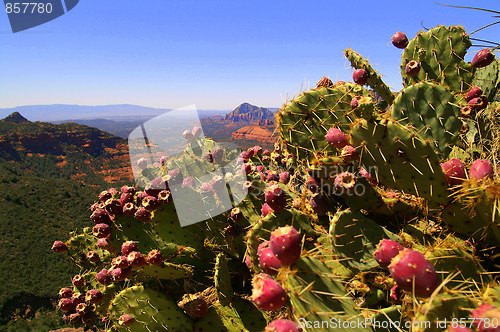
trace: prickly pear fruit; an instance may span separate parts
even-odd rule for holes
[[[325,88],[331,87],[333,86],[333,82],[328,78],[327,77],[323,77],[317,82],[316,87],[317,88],[318,88],[327,87]]]
[[[59,300],[58,305],[59,308],[64,311],[70,311],[75,309],[75,306],[70,298],[63,298]]]
[[[95,263],[100,261],[100,259],[99,254],[95,251],[89,251],[86,256],[88,261],[93,262]]]
[[[353,81],[357,84],[361,85],[365,85],[367,83],[368,79],[368,72],[364,69],[356,69],[353,73]]]
[[[453,158],[448,161],[441,164],[441,167],[447,181],[451,185],[457,185],[462,183],[466,178],[465,168],[463,162],[456,158]]]
[[[139,252],[138,251],[134,251],[130,253],[129,253],[127,257],[127,260],[131,266],[138,267],[143,265],[146,264],[146,260],[144,256]]]
[[[243,216],[242,211],[240,210],[241,209],[236,207],[232,209],[230,215],[231,219],[236,223],[240,221],[242,221],[241,220]]]
[[[102,191],[99,195],[99,200],[102,202],[106,202],[107,200],[112,198],[112,194],[109,191],[105,190],[106,191]]]
[[[299,232],[292,226],[287,226],[278,228],[272,232],[270,237],[269,244],[272,251],[276,257],[280,260],[282,264],[287,265],[291,265],[295,263],[300,257],[301,251],[301,236]]]
[[[277,184],[271,184],[270,186],[265,189],[265,198],[266,204],[268,204],[270,208],[272,208],[276,213],[280,213],[281,212],[285,209],[286,205],[286,192]]]
[[[152,196],[146,196],[142,201],[142,206],[147,210],[151,212],[158,208],[160,204],[160,203],[156,197]]]
[[[467,106],[471,107],[474,110],[481,110],[487,107],[488,103],[488,101],[486,97],[485,96],[481,96],[472,99],[468,102]]]
[[[57,253],[61,253],[67,251],[68,249],[64,242],[60,241],[55,241],[52,246],[51,250]]]
[[[356,185],[356,177],[353,173],[347,172],[342,172],[335,177],[334,181],[334,185],[337,192],[344,194],[351,195],[354,191],[354,189]]]
[[[98,282],[105,286],[110,284],[112,282],[112,278],[111,275],[108,270],[104,269],[103,269],[95,275]]]
[[[72,290],[68,288],[63,288],[61,289],[60,289],[59,293],[58,293],[61,298],[71,298],[73,294]]]
[[[438,276],[432,264],[426,259],[424,255],[419,252],[409,249],[405,249],[392,259],[389,269],[391,275],[396,283],[404,290],[411,292],[414,290],[414,295],[421,297],[429,297],[439,284]]]
[[[319,191],[319,187],[316,180],[312,177],[309,177],[306,181],[305,185],[307,186],[305,187],[313,193],[318,193]]]
[[[134,216],[137,211],[137,207],[132,203],[126,203],[123,208],[123,214],[129,216]]]
[[[112,264],[113,266],[119,268],[123,269],[128,267],[130,264],[130,263],[127,258],[127,256],[118,256],[114,258],[113,257]]]
[[[78,288],[83,287],[85,283],[84,279],[79,275],[75,275],[72,280],[73,285]]]
[[[264,217],[271,213],[272,213],[275,211],[266,203],[262,206],[261,211],[261,216]]]
[[[124,314],[119,317],[118,324],[123,327],[128,327],[132,326],[135,322],[135,318],[132,316],[128,314]]]
[[[103,298],[103,295],[101,291],[97,289],[92,289],[88,291],[87,292],[85,296],[85,301],[88,303],[92,304],[96,304],[101,302]]]
[[[483,332],[499,332],[500,328],[498,325],[498,319],[500,316],[500,310],[494,306],[489,303],[485,303],[481,305],[476,309],[472,310],[471,309],[471,313],[474,318],[474,324],[478,330],[478,331]]]
[[[343,147],[341,153],[341,158],[346,162],[351,162],[357,160],[359,156],[356,149],[350,145],[347,145]]]
[[[476,55],[474,57],[471,63],[472,67],[477,68],[481,68],[487,66],[493,62],[495,58],[494,54],[492,53],[490,49],[483,49],[479,51],[478,51]]]
[[[400,253],[404,248],[402,245],[395,241],[387,239],[382,239],[379,243],[373,255],[375,259],[381,267],[386,268],[390,264],[392,259]]]
[[[98,208],[93,212],[91,216],[91,220],[96,224],[103,223],[107,223],[107,224],[111,223],[111,219],[109,215],[104,209]]]
[[[327,201],[323,195],[319,194],[313,194],[310,200],[311,209],[312,208],[314,212],[318,215],[326,215],[329,210],[329,206]]]
[[[298,332],[302,331],[302,330],[297,323],[290,320],[284,319],[276,319],[266,326],[264,332]]]
[[[398,31],[391,37],[391,41],[394,46],[400,49],[405,49],[408,43],[408,39],[406,35],[402,32]]]
[[[183,304],[182,303],[182,308],[187,315],[194,319],[198,319],[204,317],[208,312],[208,305],[206,301],[204,299],[200,298],[196,298],[196,299],[190,301]]]
[[[494,174],[494,171],[492,163],[488,160],[478,159],[471,166],[469,175],[471,179],[472,178],[477,179],[477,180],[485,178],[492,178]]]
[[[268,274],[271,275],[277,275],[279,268],[281,268],[281,263],[279,259],[275,256],[270,247],[267,247],[262,249],[259,255],[259,264],[263,271]]]
[[[119,282],[125,280],[128,275],[129,275],[131,271],[131,267],[129,267],[125,269],[117,268],[115,268],[110,271],[111,276],[114,282]]]
[[[415,76],[419,73],[420,69],[420,64],[418,61],[412,60],[408,62],[405,68],[405,71],[407,75],[411,77],[414,76]]]
[[[336,148],[342,148],[348,144],[349,140],[348,136],[339,129],[331,127],[328,131],[325,137],[328,143],[332,146]]]
[[[260,309],[268,311],[269,310],[276,310],[282,307],[286,303],[288,296],[282,286],[273,279],[267,274],[262,273],[254,276],[252,282],[253,289],[252,292],[252,300]]]
[[[281,173],[280,172],[279,178],[279,182],[285,184],[287,184],[290,180],[290,173],[285,171]]]
[[[467,102],[468,101],[469,101],[473,99],[473,98],[477,98],[481,96],[483,93],[482,89],[476,86],[473,86],[467,93],[465,98]]]
[[[104,223],[99,223],[101,224],[96,224],[92,229],[92,233],[95,237],[100,238],[105,238],[109,236],[111,231],[111,227],[108,225]]]
[[[121,247],[121,251],[122,255],[126,255],[125,256],[134,251],[138,251],[138,247],[136,242],[134,241],[127,241],[123,243]]]
[[[156,249],[152,249],[148,254],[147,261],[152,265],[158,265],[162,264],[163,260],[163,257],[160,251]]]
[[[136,212],[135,215],[135,216],[139,221],[144,222],[150,222],[152,217],[152,215],[150,211],[143,207],[139,207]]]

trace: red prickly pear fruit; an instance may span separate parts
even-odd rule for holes
[[[161,265],[163,262],[163,257],[160,251],[156,249],[153,249],[148,253],[147,260],[149,264],[154,265]]]
[[[271,310],[276,310],[282,307],[286,303],[288,296],[286,292],[281,285],[274,280],[267,274],[260,273],[254,276],[252,282],[253,287],[252,294],[252,300],[260,309],[268,311]]]
[[[319,194],[316,194],[311,197],[310,202],[311,207],[316,214],[322,216],[320,215],[325,215],[327,214],[329,210],[329,206],[327,201],[324,196],[323,196]]]
[[[264,217],[265,217],[270,214],[274,212],[274,210],[266,203],[262,206],[261,211],[261,216]]]
[[[341,153],[341,158],[346,162],[350,162],[354,161],[358,159],[359,155],[356,149],[353,147],[349,145],[347,145],[343,147]]]
[[[136,212],[134,216],[140,221],[143,222],[150,222],[152,218],[152,215],[150,211],[143,207],[139,207]]]
[[[115,282],[120,282],[126,279],[126,277],[130,274],[131,270],[131,267],[129,267],[125,269],[117,268],[115,268],[112,270],[110,272],[112,279]]]
[[[318,193],[319,191],[319,187],[317,182],[313,177],[309,177],[306,182],[306,188],[313,193]]]
[[[474,98],[469,101],[467,105],[468,106],[470,107],[475,111],[481,110],[487,107],[488,103],[488,101],[486,97],[484,96],[479,96],[481,97]]]
[[[188,188],[190,188],[195,189],[196,185],[193,177],[188,177],[183,180],[183,187]]]
[[[112,196],[112,198],[116,196],[117,196],[118,192],[119,191],[115,188],[110,188],[107,190]]]
[[[246,255],[245,258],[244,262],[246,266],[247,266],[249,270],[252,270],[252,264],[251,259],[249,255]]]
[[[130,253],[129,253],[127,257],[127,259],[130,265],[135,267],[139,267],[145,264],[146,264],[146,259],[140,252],[134,251]]]
[[[132,203],[126,203],[123,207],[123,214],[129,216],[134,216],[137,211],[137,207]]]
[[[92,214],[90,218],[96,224],[103,223],[107,223],[107,224],[111,223],[111,218],[107,212],[104,209],[98,208]]]
[[[346,194],[349,195],[353,194],[355,186],[356,186],[356,177],[353,173],[347,172],[342,172],[336,176],[334,180],[334,184],[336,191],[342,194]]]
[[[241,170],[241,174],[244,174],[249,175],[252,171],[252,166],[248,163],[244,163],[243,165],[242,163]]]
[[[332,146],[339,149],[342,148],[348,144],[349,144],[349,140],[348,136],[339,129],[337,128],[330,128],[325,136],[327,142]]]
[[[221,193],[226,188],[226,184],[223,177],[219,175],[213,176],[211,184],[213,189],[216,193]]]
[[[268,204],[276,213],[280,213],[285,210],[286,206],[286,192],[277,184],[273,184],[265,189],[265,198],[266,204]]]
[[[491,304],[489,303],[485,303],[481,305],[476,309],[472,310],[471,309],[471,313],[474,318],[474,324],[479,332],[500,332],[500,327],[496,324],[492,324],[496,318],[497,322],[500,315],[500,310]]]
[[[194,128],[193,126],[192,133],[195,138],[199,138],[200,137],[202,132],[202,128],[198,126],[195,126]]]
[[[59,308],[64,311],[70,311],[75,310],[75,306],[73,303],[72,299],[68,298],[63,298],[59,300],[58,305]]]
[[[100,238],[106,238],[110,235],[111,229],[111,227],[107,224],[103,223],[99,223],[92,228],[92,232],[95,237]]]
[[[431,262],[426,259],[424,255],[419,252],[409,249],[405,249],[392,259],[392,260],[389,266],[390,273],[395,282],[404,290],[411,292],[414,290],[416,296],[421,297],[429,297],[439,284],[438,276]]]
[[[372,176],[371,175],[366,169],[362,168],[360,168],[358,172],[360,176],[361,176],[367,179],[368,180],[372,180]]]
[[[262,147],[258,146],[255,146],[253,147],[254,155],[258,156],[256,155],[260,155],[264,152],[263,151]]]
[[[138,159],[136,164],[139,169],[142,170],[146,169],[148,167],[148,163],[147,159],[143,158],[139,158],[141,159]]]
[[[285,171],[285,172],[280,173],[279,178],[279,182],[284,184],[288,184],[288,183],[290,180],[290,173]]]
[[[152,180],[148,185],[144,191],[144,192],[138,194],[137,197],[140,201],[141,200],[145,197],[150,196],[156,196],[163,190],[169,189],[168,188],[168,186],[167,181],[168,181],[170,177],[169,175],[165,175],[164,177],[158,177]]]
[[[448,161],[441,164],[441,168],[449,185],[458,185],[464,182],[466,178],[465,168],[463,162],[456,158],[453,158]]]
[[[182,306],[183,311],[189,316],[194,319],[198,319],[204,317],[208,312],[208,305],[206,301],[201,298],[197,298],[193,300],[185,303]]]
[[[490,49],[483,49],[479,51],[478,51],[476,55],[474,57],[471,63],[472,67],[476,68],[480,68],[485,67],[492,63],[495,59],[495,55],[492,53]]]
[[[119,200],[117,199],[111,198],[111,199],[106,200],[104,209],[109,213],[116,216],[117,215],[121,214],[123,211],[122,207]]]
[[[67,251],[68,249],[65,243],[61,241],[55,241],[52,246],[51,250],[57,253],[61,253]]]
[[[66,323],[76,324],[81,318],[80,314],[75,311],[76,310],[72,310],[64,313],[62,317],[63,321]]]
[[[125,256],[134,251],[138,251],[138,247],[137,242],[133,241],[127,241],[123,243],[121,247],[121,254]]]
[[[263,155],[266,156],[270,156],[270,151],[266,149],[265,151],[264,149]]]
[[[75,287],[80,288],[84,286],[85,284],[85,282],[83,278],[79,275],[75,275],[72,279],[72,282]]]
[[[276,319],[266,326],[264,332],[299,332],[303,331],[297,323],[293,321],[285,319]]]
[[[267,178],[265,179],[269,182],[274,181],[279,181],[280,178],[279,177],[278,173],[275,171],[271,171],[269,170],[265,173],[267,173]]]
[[[71,299],[73,303],[74,306],[76,307],[78,304],[86,302],[85,301],[85,295],[78,292],[79,293],[74,293]]]
[[[241,154],[241,159],[242,157],[244,161],[247,162],[250,157],[251,157],[248,151],[242,151]]]
[[[360,85],[364,85],[367,83],[369,75],[367,71],[364,69],[356,69],[353,73],[353,79],[355,83]]]
[[[333,87],[333,83],[330,79],[326,77],[322,77],[318,82],[317,81],[316,88],[320,88],[324,87],[326,88]]]
[[[150,212],[155,210],[159,207],[160,203],[157,198],[152,196],[147,196],[149,197],[145,197],[142,201],[142,205],[146,210],[150,211]]]
[[[473,86],[467,93],[465,98],[467,102],[468,101],[469,101],[475,98],[476,98],[480,97],[483,93],[482,89],[476,86]]]
[[[99,200],[102,202],[106,202],[107,200],[112,198],[112,194],[106,190],[104,191],[102,191],[99,195]]]
[[[90,304],[96,304],[101,302],[103,298],[103,295],[101,291],[97,289],[92,289],[88,291],[87,292],[85,296],[85,301]]]
[[[158,195],[158,200],[160,204],[166,204],[171,202],[172,200],[171,195],[169,190],[162,190]]]
[[[267,240],[259,244],[257,251],[257,254],[260,256],[261,255],[263,250],[267,248],[269,248],[269,241]]]
[[[236,223],[240,221],[242,221],[241,220],[243,216],[242,211],[238,208],[236,207],[232,209],[230,215],[231,219]]]
[[[127,258],[127,256],[118,256],[114,258],[113,257],[112,264],[114,267],[123,269],[129,267],[130,263]]]
[[[136,191],[136,189],[135,188],[130,186],[125,185],[121,187],[121,192],[124,193],[129,193],[133,195],[135,195]]]
[[[475,114],[475,109],[469,105],[467,105],[461,108],[461,117],[466,118],[472,118]]]
[[[98,282],[105,286],[110,284],[112,281],[112,277],[109,271],[105,269],[103,269],[95,275]]]
[[[255,157],[254,156],[254,152],[253,148],[248,148],[247,151],[249,158]]]
[[[199,188],[202,195],[205,196],[213,195],[213,189],[211,183],[203,183]]]
[[[490,161],[482,159],[477,159],[472,165],[470,169],[469,176],[470,178],[479,180],[485,178],[492,178],[494,174],[494,171],[492,163]]]
[[[86,256],[87,260],[95,263],[100,261],[100,259],[99,254],[95,251],[89,251]]]
[[[421,67],[419,62],[414,60],[412,60],[406,64],[405,71],[408,76],[412,77],[418,75],[419,72]]]
[[[73,294],[73,291],[69,288],[66,287],[61,289],[60,290],[58,294],[59,294],[60,298],[71,298]]]
[[[351,103],[350,103],[352,108],[354,109],[358,107],[359,105],[359,101],[360,97],[356,96],[357,97],[352,98]]]
[[[398,31],[391,37],[391,41],[394,46],[400,49],[405,49],[408,43],[408,39],[406,35],[402,32]]]
[[[455,327],[451,326],[444,332],[472,332],[474,331],[469,328],[464,326],[457,326]],[[481,331],[483,331],[482,329]]]
[[[264,169],[264,166],[260,165],[256,167],[256,171],[260,173],[262,173]]]
[[[269,242],[272,250],[275,256],[280,260],[283,265],[291,265],[295,263],[300,257],[301,251],[301,236],[299,232],[292,226],[286,226],[275,229],[271,234]]]
[[[379,264],[380,266],[384,268],[388,267],[392,259],[400,253],[404,248],[402,245],[395,241],[387,239],[382,239],[379,243],[373,255],[375,259]]]
[[[263,271],[268,274],[271,275],[277,275],[278,273],[279,268],[281,268],[281,263],[279,259],[275,256],[270,247],[269,247],[262,249],[260,254],[259,257],[259,264]]]
[[[88,313],[90,309],[88,305],[85,303],[80,303],[76,306],[76,310],[80,315],[84,315]]]
[[[132,326],[135,322],[136,321],[134,317],[128,314],[124,314],[119,317],[118,324],[123,327],[128,327]]]
[[[122,207],[122,208],[128,203],[134,203],[134,194],[130,193],[122,193],[120,197],[120,204]]]

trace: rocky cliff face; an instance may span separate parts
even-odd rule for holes
[[[246,126],[232,133],[232,140],[247,140],[260,142],[265,143],[272,143],[276,142],[276,135],[272,131],[267,128],[258,126]]]
[[[234,122],[244,121],[253,123],[259,125],[265,125],[265,123],[274,123],[274,113],[266,108],[259,107],[252,105],[248,103],[244,103],[240,105],[230,113],[225,116],[224,120],[228,120]]]

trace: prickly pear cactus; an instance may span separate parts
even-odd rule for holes
[[[235,154],[226,152],[214,141],[199,137],[200,128],[185,131],[186,150],[178,156],[162,157],[157,163],[139,159],[140,175],[135,186],[103,191],[91,209],[91,223],[80,233],[74,231],[66,242],[55,241],[52,250],[65,253],[82,271],[59,292],[58,306],[68,324],[110,331],[274,331],[278,328],[292,331],[329,331],[340,329],[355,331],[449,331],[476,318],[494,324],[499,315],[498,260],[500,239],[499,180],[496,170],[500,136],[497,103],[487,103],[498,96],[498,61],[476,68],[463,60],[471,41],[462,27],[438,27],[419,34],[408,42],[395,41],[403,50],[401,66],[405,88],[399,93],[390,90],[367,60],[351,49],[344,51],[354,68],[367,72],[366,82],[357,78],[357,84],[321,79],[317,86],[288,102],[275,114],[279,140],[272,152],[257,146]],[[185,212],[180,206],[199,217],[199,222],[188,225],[180,224]],[[483,331],[484,325],[471,324],[472,330]],[[359,84],[369,84],[373,93]],[[195,212],[204,208],[205,215]]]

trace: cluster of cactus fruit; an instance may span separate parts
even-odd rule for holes
[[[93,226],[72,234],[67,242],[55,241],[52,250],[66,253],[82,271],[72,279],[72,288],[61,288],[59,305],[68,323],[115,331],[328,331],[343,327],[353,331],[500,331],[500,288],[497,284],[498,252],[500,241],[500,182],[495,169],[500,143],[500,64],[489,49],[478,52],[470,64],[463,60],[471,42],[462,27],[438,27],[418,34],[410,42],[401,31],[392,36],[393,45],[403,50],[401,66],[404,89],[394,94],[365,59],[350,49],[344,52],[354,69],[353,83],[335,82],[323,77],[314,89],[300,94],[275,114],[279,141],[272,152],[256,146],[241,153],[236,170],[206,178],[206,169],[215,172],[235,158],[211,141],[201,137],[199,127],[183,133],[188,145],[183,155],[162,158],[156,164],[142,158],[137,162],[142,174],[136,186],[105,190],[91,209]],[[197,199],[193,206],[220,208],[228,191],[236,207],[228,210],[227,205],[200,223],[181,227],[174,197],[184,190]]]

